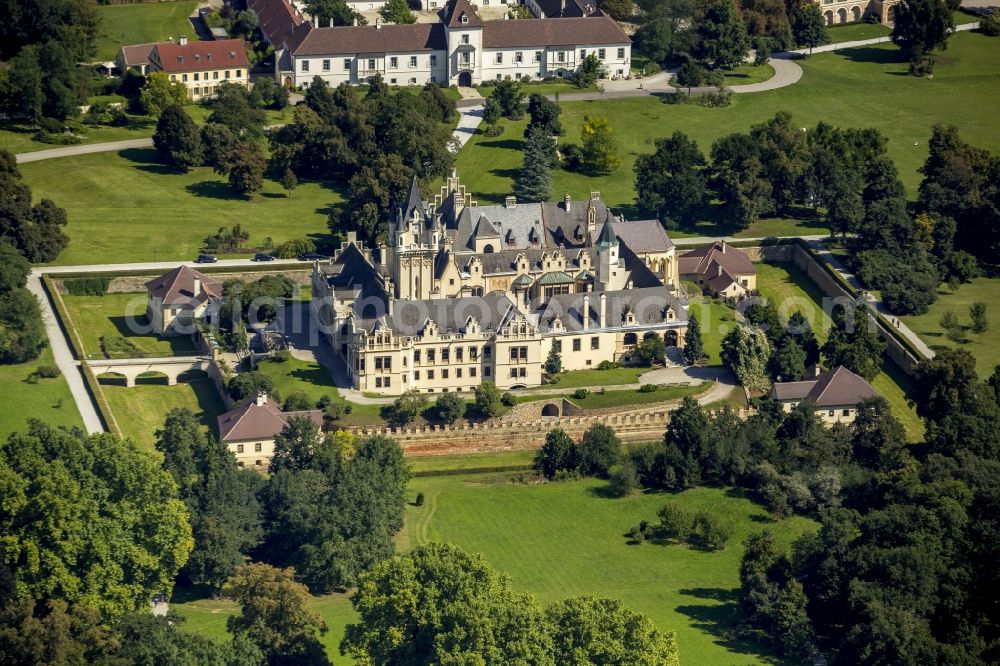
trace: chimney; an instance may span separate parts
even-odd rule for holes
[[[565,16],[566,2],[566,0],[560,0],[560,16]]]
[[[721,252],[724,253],[726,252],[726,243],[724,239],[721,243]]]
[[[358,26],[358,21],[356,16],[353,20],[353,26],[356,27]]]
[[[721,277],[723,272],[723,267],[720,265],[722,264],[717,264],[717,276]]]
[[[319,28],[319,19],[314,14],[312,23],[314,28]]]
[[[598,191],[591,191],[590,196],[591,200],[600,200],[602,194]]]
[[[382,27],[382,19],[377,17],[375,26],[379,31]]]
[[[262,406],[267,404],[267,394],[263,391],[258,391],[255,402],[257,406]]]
[[[394,304],[394,298],[391,293],[387,299],[387,314],[390,318],[393,316]]]
[[[567,213],[571,211],[571,198],[570,196],[567,192],[564,196],[564,206],[565,210]]]
[[[185,36],[180,36],[178,42],[180,46],[184,46],[187,45],[187,37]]]
[[[516,207],[517,201],[515,196],[507,196],[505,199],[505,207],[512,209]]]
[[[600,306],[599,310],[600,314],[599,325],[602,329],[607,327],[608,325],[606,317],[607,300],[606,295],[603,291],[600,295]]]
[[[193,295],[197,297],[197,296],[201,294],[202,290],[202,285],[201,281],[199,277],[195,277],[193,280]]]
[[[585,293],[583,300],[582,317],[583,326],[583,330],[589,330],[590,308],[590,303],[589,294]]]
[[[334,27],[334,19],[331,17],[328,21],[328,27]]]
[[[356,244],[357,240],[357,235],[356,231],[348,231],[346,239],[348,246]]]

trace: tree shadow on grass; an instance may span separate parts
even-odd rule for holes
[[[905,65],[906,61],[899,49],[895,48],[880,48],[872,46],[873,47],[861,47],[841,50],[837,52],[841,57],[852,62],[859,63],[886,64],[898,64]],[[887,72],[894,75],[897,72]]]
[[[523,141],[519,139],[505,139],[501,140],[485,141],[478,144],[483,147],[503,149],[521,151],[522,149]]]
[[[129,148],[118,151],[118,155],[123,158],[134,163],[147,165],[150,164],[157,164],[158,152],[153,148]]]
[[[207,180],[191,184],[185,187],[188,192],[199,197],[211,198],[223,200],[246,200],[246,197],[233,191],[228,184],[220,181],[211,181]]]
[[[506,178],[514,179],[518,174],[520,170],[517,168],[509,168],[505,169],[494,169],[490,171],[490,173],[499,177]]]
[[[296,379],[318,387],[327,388],[334,390],[334,385],[327,371],[318,365],[314,367],[295,369],[289,373],[289,376]]]
[[[735,653],[751,655],[768,663],[783,663],[767,647],[745,639],[738,635],[737,628],[739,617],[739,588],[689,588],[679,590],[682,595],[713,603],[688,604],[675,607],[676,611],[690,618],[692,627],[713,637],[713,642]]]
[[[613,493],[608,485],[606,484],[596,487],[589,487],[586,492],[592,496],[604,499],[609,499],[613,500],[617,499],[621,499],[621,497]]]

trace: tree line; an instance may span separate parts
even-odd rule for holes
[[[934,302],[941,281],[956,285],[979,275],[977,258],[995,262],[1000,224],[1000,159],[960,141],[956,128],[934,127],[916,215],[911,213],[896,165],[886,156],[887,140],[877,129],[839,129],[822,122],[811,128],[795,128],[790,114],[780,111],[774,118],[751,127],[747,133],[733,133],[714,142],[708,160],[693,139],[679,131],[656,141],[656,151],[639,157],[635,165],[637,206],[657,215],[670,230],[697,219],[711,201],[718,200],[721,214],[737,228],[746,228],[763,217],[794,215],[803,208],[823,215],[832,235],[840,235],[852,252],[847,261],[867,287],[880,290],[888,308],[901,314],[922,313]]]

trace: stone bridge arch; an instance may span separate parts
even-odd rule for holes
[[[541,417],[557,417],[561,416],[561,404],[554,402],[548,402],[541,407]]]

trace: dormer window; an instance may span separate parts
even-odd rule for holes
[[[182,63],[184,62],[184,58],[183,55],[178,55],[177,58],[178,58],[178,62]]]
[[[230,54],[231,59],[235,59],[236,57],[236,53],[235,51],[231,51]]]
[[[469,20],[467,15],[463,13],[460,18],[461,23],[466,24],[470,21]]]

